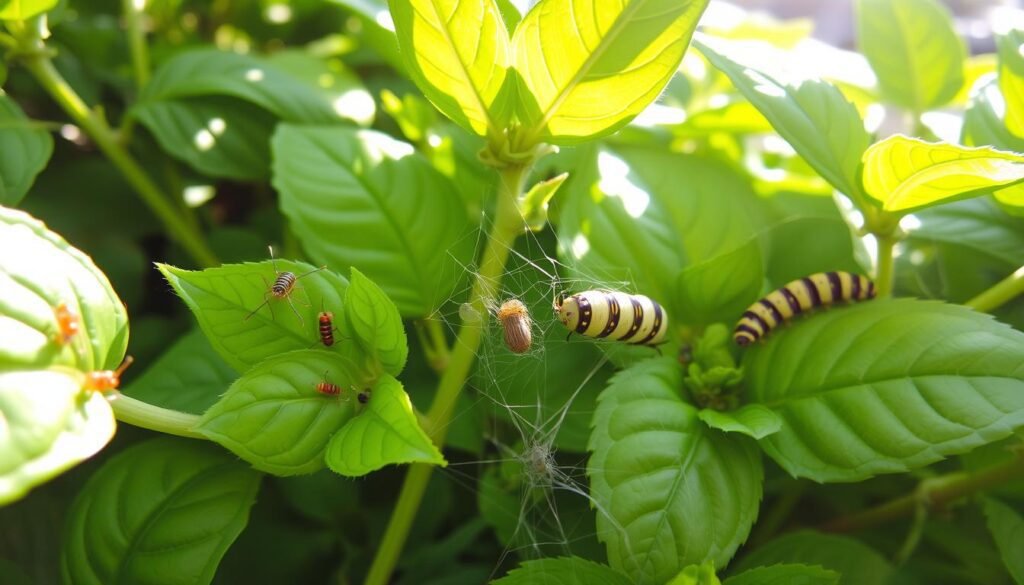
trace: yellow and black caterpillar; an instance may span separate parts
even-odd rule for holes
[[[591,290],[574,294],[553,304],[560,320],[569,330],[589,337],[602,338],[641,345],[654,345],[664,341],[668,323],[667,315],[658,303],[643,295],[631,295],[626,293]]]
[[[841,301],[857,301],[875,298],[876,293],[874,283],[864,276],[838,271],[814,274],[791,282],[760,299],[749,307],[738,322],[734,331],[734,341],[741,346],[746,346],[766,335],[781,323],[796,315]]]

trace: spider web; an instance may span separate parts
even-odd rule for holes
[[[478,315],[465,301],[469,296],[469,283],[480,276],[476,265],[460,265],[466,283],[434,317],[440,321],[453,339],[462,320],[485,319],[484,332],[476,356],[474,371],[464,391],[476,409],[488,415],[483,459],[451,463],[445,471],[455,481],[476,491],[480,510],[505,547],[490,578],[497,578],[523,561],[556,556],[577,556],[605,561],[604,546],[597,541],[596,514],[604,514],[615,528],[617,523],[589,493],[586,447],[597,395],[614,371],[609,358],[622,344],[597,341],[578,335],[569,336],[551,305],[557,295],[595,289],[633,292],[632,282],[607,280],[566,265],[553,256],[558,241],[549,229],[539,234],[528,232],[520,237],[508,260],[500,283],[498,300],[487,307],[488,315]],[[512,353],[505,345],[502,326],[495,316],[501,303],[516,298],[529,308],[533,343],[524,354]],[[472,416],[471,412],[461,411],[455,416]]]

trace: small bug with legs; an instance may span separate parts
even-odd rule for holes
[[[65,302],[61,301],[54,309],[54,312],[58,328],[58,333],[56,337],[57,344],[66,345],[81,329],[81,322],[79,316],[70,309]]]
[[[323,345],[329,347],[334,344],[334,333],[337,329],[333,324],[333,313],[326,311],[321,311],[318,315],[318,326],[320,341]]]
[[[268,246],[275,275],[275,280],[273,284],[268,286],[268,290],[264,294],[264,301],[246,316],[244,320],[247,320],[257,313],[265,304],[269,307],[273,318],[273,308],[269,304],[272,299],[286,300],[293,311],[304,326],[304,320],[291,301],[290,296],[294,289],[298,280],[313,273],[317,272],[326,268],[326,266],[321,266],[300,275],[294,273],[289,271],[278,271],[272,248]]]
[[[532,344],[531,318],[527,308],[520,300],[510,299],[503,303],[496,313],[504,331],[504,339],[507,347],[514,353],[521,354],[527,352]]]
[[[127,368],[133,363],[134,359],[132,356],[125,356],[124,360],[116,370],[95,371],[88,373],[85,384],[84,389],[101,392],[108,392],[118,389],[120,382],[120,377]]]
[[[324,379],[318,382],[315,387],[316,391],[321,394],[329,396],[338,396],[341,392],[341,387],[338,385],[327,381],[327,373],[325,370],[324,375]]]

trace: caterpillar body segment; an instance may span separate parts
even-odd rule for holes
[[[594,338],[605,339],[640,345],[656,345],[664,341],[668,325],[668,318],[663,308],[655,301],[644,295],[632,295],[620,292],[611,292],[592,290],[574,294],[555,304],[555,308],[561,321],[570,331]]]
[[[738,346],[746,346],[765,336],[780,324],[802,313],[811,311],[818,307],[831,305],[843,301],[856,301],[872,299],[876,294],[874,283],[865,276],[840,271],[818,273],[789,282],[784,286],[771,292],[754,303],[745,311],[735,327],[733,337]]]

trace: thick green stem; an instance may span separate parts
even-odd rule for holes
[[[102,115],[96,111],[90,110],[55,68],[41,41],[37,39],[31,53],[22,57],[22,62],[28,70],[77,125],[85,131],[121,173],[143,201],[161,221],[170,234],[193,258],[201,266],[208,267],[220,264],[201,233],[187,220],[153,181],[146,172],[122,146]]]
[[[490,231],[479,269],[473,283],[470,299],[474,319],[462,323],[453,347],[448,365],[442,376],[433,402],[427,414],[429,425],[426,430],[432,441],[439,446],[443,444],[453,412],[455,403],[465,383],[480,343],[488,318],[488,306],[493,304],[499,291],[500,283],[511,248],[517,238],[524,230],[524,224],[516,203],[530,165],[507,167],[501,174],[495,219]],[[366,585],[386,585],[389,581],[423,497],[433,466],[422,464],[412,464],[409,469],[398,500],[365,582]]]
[[[994,466],[975,473],[959,472],[926,480],[912,493],[890,501],[870,509],[835,519],[822,526],[823,530],[831,532],[853,532],[911,515],[922,505],[930,510],[939,509],[952,502],[964,497],[1002,484],[1015,479],[1024,478],[1024,457],[1019,454],[1014,459],[1006,463]]]
[[[118,421],[158,432],[189,438],[206,439],[203,435],[193,430],[200,420],[200,416],[158,407],[132,398],[119,393],[111,402],[111,406]]]
[[[416,331],[428,363],[436,372],[443,372],[447,369],[450,359],[450,350],[440,321],[432,317],[427,317],[416,322]]]
[[[998,283],[967,302],[966,305],[982,312],[990,312],[1024,293],[1024,265],[1008,277]]]
[[[889,235],[875,234],[877,242],[877,272],[875,280],[876,290],[877,296],[881,298],[891,296],[893,288],[894,266],[894,249],[897,239],[894,235]]]

